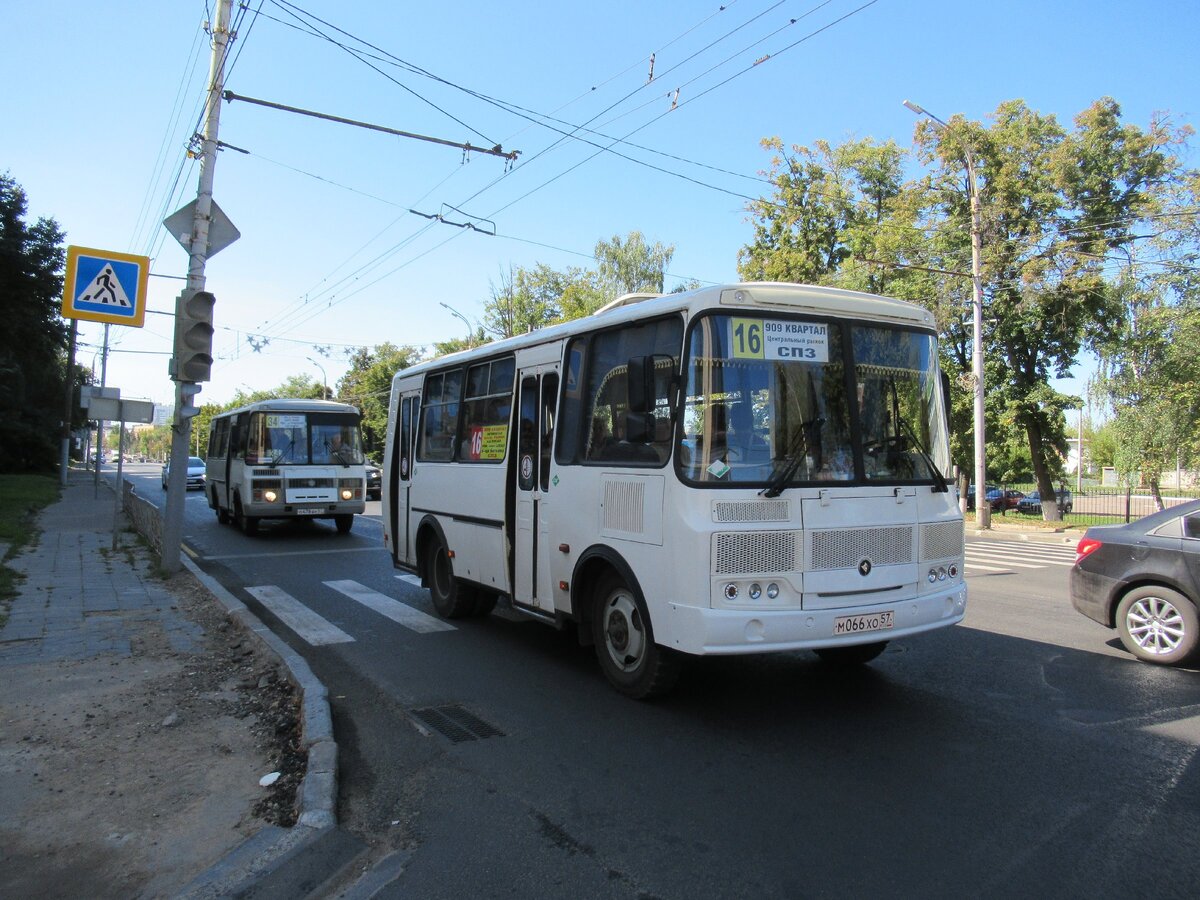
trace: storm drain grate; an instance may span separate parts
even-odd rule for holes
[[[454,743],[505,736],[503,731],[486,722],[459,705],[449,705],[410,710],[412,715],[433,730],[442,735]]]

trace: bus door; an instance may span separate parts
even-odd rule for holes
[[[550,562],[550,464],[559,377],[556,364],[520,369],[517,420],[517,448],[509,475],[515,480],[516,502],[514,544],[514,602],[549,612],[554,610],[554,594],[551,583]]]
[[[389,493],[386,499],[391,519],[384,524],[390,527],[395,558],[401,562],[412,563],[416,561],[409,544],[410,492],[413,473],[415,428],[420,408],[420,394],[414,391],[401,396],[398,406],[396,432],[393,439],[391,460],[385,460],[385,464],[390,465]]]

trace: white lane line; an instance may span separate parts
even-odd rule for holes
[[[974,569],[978,569],[995,572],[1011,572],[1009,568],[989,566],[977,563],[965,562],[965,568],[969,570]]]
[[[458,630],[453,625],[428,615],[416,609],[373,590],[353,580],[323,581],[326,586],[338,592],[407,628],[419,633],[427,633]]]
[[[1029,569],[1035,569],[1045,567],[1040,564],[1035,564],[1015,562],[1005,558],[998,558],[993,555],[982,555],[975,558],[981,558],[990,562],[1002,563],[1007,567],[1011,567]],[[971,564],[971,555],[967,554],[965,558],[968,564]]]
[[[253,596],[305,641],[314,646],[351,642],[355,639],[317,614],[275,585],[246,587],[247,592]]]
[[[202,557],[206,560],[225,560],[303,556],[369,552],[384,552],[384,547],[359,547],[325,550],[289,551],[285,552],[269,551],[257,553],[216,555]]]
[[[425,589],[419,576],[412,574],[399,574],[394,577],[402,581],[421,589]]]

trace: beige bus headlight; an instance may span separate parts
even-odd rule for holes
[[[351,500],[353,497],[353,491],[349,489],[343,489],[341,492],[341,496],[343,500]]]
[[[263,492],[263,497],[265,501],[274,503],[278,498],[276,491],[272,490],[267,490]]]

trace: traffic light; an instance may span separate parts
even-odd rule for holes
[[[178,382],[176,392],[176,422],[181,423],[187,419],[195,417],[199,412],[199,407],[196,396],[201,390],[201,385],[193,383]]]
[[[179,382],[200,382],[211,380],[213,328],[212,323],[215,298],[212,293],[205,291],[184,291],[177,299],[175,319],[174,354],[170,368],[170,378]]]

